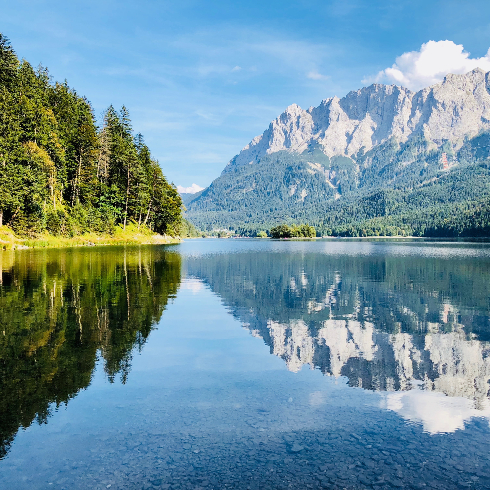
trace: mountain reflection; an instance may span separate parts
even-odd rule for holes
[[[89,384],[99,356],[103,359],[105,374],[113,382],[118,374],[125,383],[130,369],[132,350],[143,346],[154,324],[158,322],[170,298],[175,296],[180,282],[180,255],[166,253],[162,248],[142,247],[40,252],[0,253],[0,457],[4,456],[19,427],[28,427],[34,419],[39,423],[47,422],[53,402],[57,406],[68,401]]]
[[[290,371],[297,372],[306,364],[328,375],[346,377],[350,386],[377,391],[405,393],[387,395],[384,402],[386,408],[396,411],[405,418],[422,422],[429,432],[442,432],[462,428],[464,420],[476,415],[490,416],[489,392],[490,364],[489,285],[490,262],[486,259],[450,259],[425,257],[333,256],[321,254],[242,253],[191,258],[186,261],[187,274],[206,282],[254,336],[262,338],[274,354],[282,358]],[[442,407],[447,411],[439,421],[429,419],[437,413],[435,405]]]

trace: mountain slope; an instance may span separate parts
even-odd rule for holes
[[[359,221],[355,210],[357,202],[382,190],[398,191],[399,212],[411,193],[419,193],[422,188],[443,187],[442,194],[453,195],[452,203],[483,200],[488,194],[490,175],[482,166],[489,154],[487,133],[490,129],[490,74],[477,69],[465,75],[448,75],[443,82],[415,93],[401,87],[375,84],[348,94],[343,99],[333,98],[325,100],[318,107],[305,110],[296,105],[289,106],[262,135],[257,137],[229,162],[218,179],[187,204],[189,219],[202,228],[225,227],[247,229],[264,229],[278,222],[306,220],[326,229],[349,223],[349,219],[337,221],[331,216],[347,206],[354,209],[350,217],[351,222]],[[439,204],[439,199],[432,196],[417,212]],[[450,191],[455,181],[449,177],[454,172],[461,189],[457,195]],[[448,155],[449,169],[444,169],[440,159],[444,151]],[[475,188],[474,178],[477,173],[480,177]]]
[[[481,129],[490,129],[490,75],[479,68],[465,75],[449,75],[440,83],[415,93],[402,87],[376,84],[351,92],[341,99],[336,97],[324,100],[318,107],[304,110],[294,103],[276,119],[262,135],[255,138],[228,164],[223,172],[228,172],[234,167],[257,162],[266,155],[283,150],[301,153],[314,141],[318,142],[325,154],[331,157],[336,155],[355,156],[362,148],[366,151],[391,138],[395,138],[400,142],[405,142],[411,137],[422,134],[428,140],[439,146],[446,140],[461,144],[464,137],[468,135],[475,136]]]

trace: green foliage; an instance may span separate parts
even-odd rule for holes
[[[301,238],[311,238],[316,237],[316,231],[314,227],[307,224],[294,225],[290,226],[284,224],[271,228],[269,233],[272,238],[292,238],[296,237]]]
[[[124,106],[119,113],[112,106],[106,111],[102,128],[97,128],[91,104],[65,83],[52,83],[47,70],[41,67],[35,71],[27,61],[19,62],[7,38],[0,34],[0,226],[7,224],[17,233],[28,234],[47,232],[57,235],[70,236],[90,231],[113,232],[118,223],[126,227],[130,220],[161,234],[177,235],[180,226],[182,202],[175,187],[167,182],[157,161],[153,159],[141,134],[134,136],[128,111]]]
[[[179,236],[184,237],[188,237],[192,238],[201,237],[202,233],[198,231],[194,225],[186,219],[182,219],[180,226],[179,232]]]
[[[69,401],[90,384],[97,360],[102,358],[106,375],[112,383],[118,375],[124,384],[129,376],[133,349],[141,350],[151,331],[158,322],[170,298],[175,297],[180,282],[181,270],[180,257],[158,248],[138,247],[111,248],[105,247],[100,249],[61,251],[27,251],[22,254],[0,254],[0,331],[4,333],[0,338],[0,459],[6,454],[10,443],[20,426],[27,428],[34,420],[44,422],[56,407]]]
[[[308,216],[312,203],[322,203],[329,199],[334,200],[338,192],[339,178],[355,179],[355,164],[349,159],[331,160],[316,149],[311,149],[311,153],[306,152],[300,155],[282,151],[264,157],[258,164],[243,166],[224,174],[185,205],[188,209],[186,215],[198,228],[208,231],[218,228],[229,228],[237,230],[250,230],[251,236],[255,236],[257,231],[267,229],[279,223],[292,224],[299,221],[310,221]]]

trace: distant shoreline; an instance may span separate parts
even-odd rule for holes
[[[327,240],[375,240],[379,239],[388,240],[401,240],[401,239],[433,241],[490,241],[490,236],[483,237],[479,236],[465,237],[453,237],[449,236],[445,237],[408,236],[399,235],[394,236],[373,236],[357,237],[335,236],[309,237],[274,238],[268,237],[231,236],[221,237],[214,236],[184,237],[182,239],[226,239],[265,240],[288,241],[296,241]]]

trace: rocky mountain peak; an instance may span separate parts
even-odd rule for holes
[[[490,129],[490,74],[477,68],[464,75],[448,74],[442,82],[416,92],[397,85],[374,84],[349,93],[343,98],[334,97],[323,100],[319,106],[304,110],[296,104],[292,104],[274,120],[263,134],[253,139],[239,154],[232,159],[222,173],[228,172],[236,166],[257,163],[263,156],[283,150],[301,153],[312,143],[316,143],[328,157],[340,155],[354,157],[362,147],[367,150],[392,138],[403,142],[420,133],[438,147],[448,140],[458,149],[466,136],[473,136],[482,130]]]

